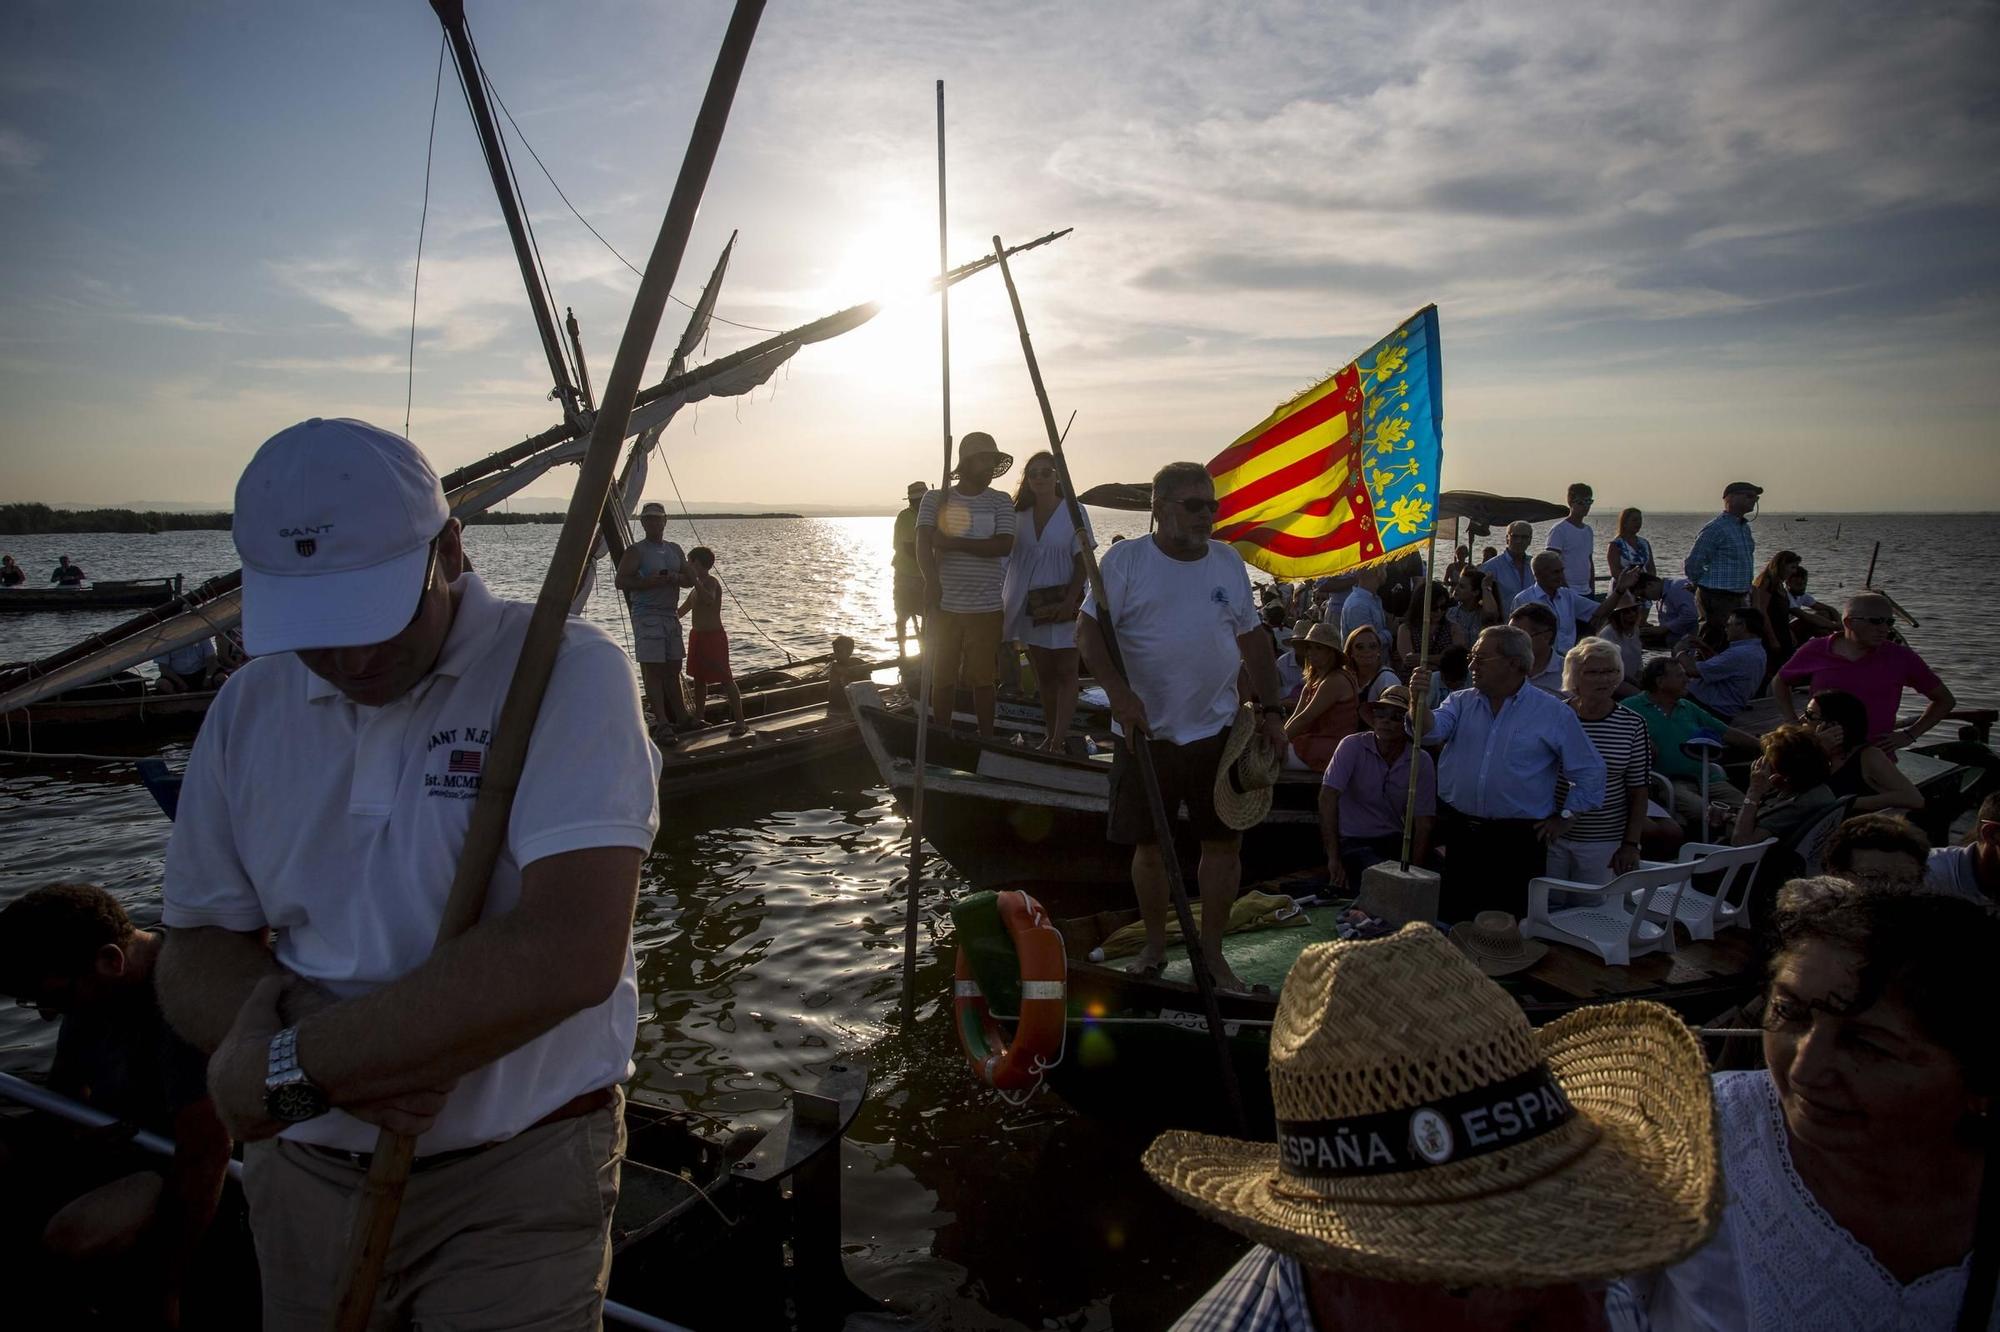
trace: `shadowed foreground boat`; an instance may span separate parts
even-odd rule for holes
[[[150,608],[170,602],[181,593],[183,576],[168,578],[121,580],[97,580],[87,586],[0,589],[0,613],[79,611]]]

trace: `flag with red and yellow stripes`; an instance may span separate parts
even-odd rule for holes
[[[1436,306],[1427,306],[1355,360],[1288,401],[1208,463],[1219,505],[1212,536],[1232,544],[1248,563],[1286,580],[1334,574],[1393,555],[1429,535],[1435,523],[1441,455],[1441,369]]]

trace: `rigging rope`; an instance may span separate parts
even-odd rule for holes
[[[496,133],[501,159],[515,197],[519,201],[523,227],[551,317],[558,306],[533,227],[530,213],[503,134]],[[471,51],[477,77],[489,97],[498,98],[486,73],[471,34],[468,30],[464,36]],[[561,360],[573,385],[580,385],[581,378],[565,340],[559,336],[554,339]],[[565,403],[566,410],[572,405]]]
[[[570,200],[527,139],[489,79],[487,85],[489,93],[502,111],[514,132],[570,212],[619,262],[636,275],[644,276],[640,270],[622,255],[580,212]],[[734,321],[710,312],[710,320],[746,330],[774,334],[787,331]],[[670,292],[670,299],[688,310],[696,309],[695,305]]]
[[[423,244],[427,227],[428,197],[430,189],[437,114],[441,92],[442,69],[448,40],[442,36],[434,85],[434,95],[427,146],[423,198],[413,280],[411,321],[406,384],[406,411],[404,437],[410,437],[414,376],[414,349],[417,332],[417,306]]]
[[[780,651],[789,666],[797,660],[791,651],[772,637],[749,613],[735,593],[731,584],[718,578],[745,620],[768,642]],[[679,490],[670,465],[662,452],[660,460],[683,511],[684,518],[695,538],[697,544],[706,545],[693,520],[693,516]]]

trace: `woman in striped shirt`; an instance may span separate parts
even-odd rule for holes
[[[1601,884],[1638,866],[1641,834],[1647,819],[1647,783],[1652,764],[1651,741],[1645,726],[1636,714],[1615,705],[1614,692],[1624,676],[1623,656],[1617,645],[1594,637],[1581,639],[1563,658],[1564,684],[1569,703],[1606,766],[1606,801],[1597,809],[1578,815],[1564,835],[1548,848],[1547,875],[1582,883]],[[1558,808],[1567,794],[1566,783],[1558,783]]]

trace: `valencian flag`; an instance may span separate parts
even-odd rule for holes
[[[1441,368],[1436,306],[1427,306],[1350,364],[1289,400],[1208,463],[1219,505],[1212,536],[1232,544],[1248,563],[1286,580],[1334,574],[1393,555],[1429,535],[1435,522],[1441,461]]]

